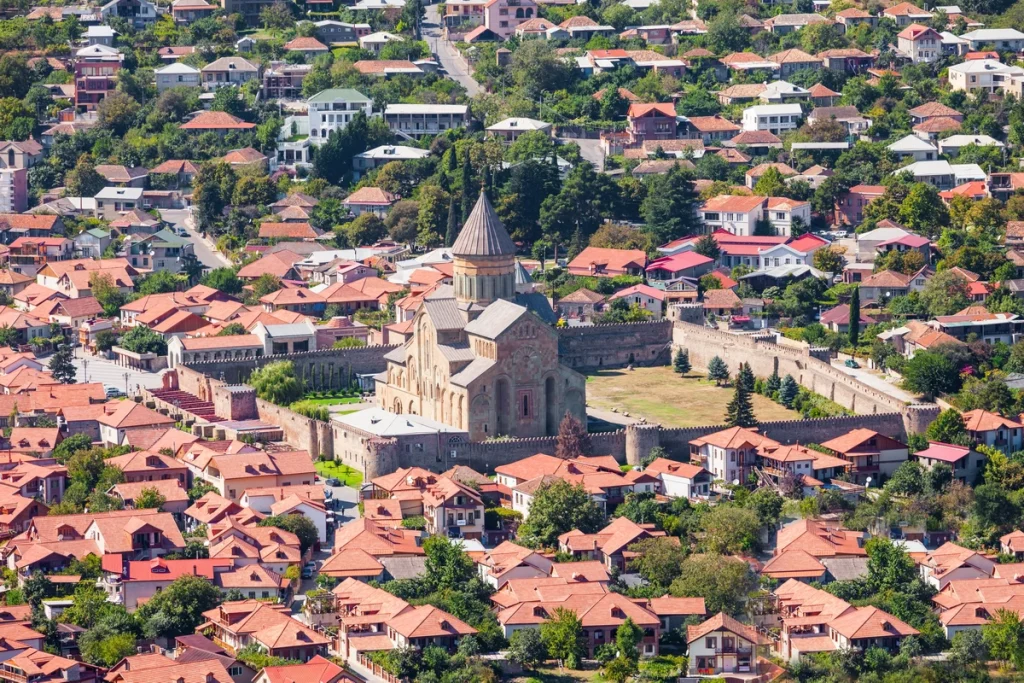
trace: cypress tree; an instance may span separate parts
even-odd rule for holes
[[[445,246],[450,248],[454,243],[457,237],[458,229],[458,219],[456,211],[456,202],[453,194],[450,198],[447,225],[447,229],[445,237]]]
[[[470,156],[468,146],[465,153],[462,171],[462,222],[465,223],[472,208],[474,199],[472,189],[472,169],[470,161]]]
[[[859,340],[860,330],[860,306],[859,287],[855,287],[851,295],[849,306],[849,336],[850,344],[856,349]]]
[[[758,425],[753,410],[751,398],[742,377],[738,375],[735,384],[734,395],[727,407],[726,418],[726,425],[730,427],[742,427],[749,428]]]

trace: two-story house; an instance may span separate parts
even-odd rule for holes
[[[962,415],[967,433],[975,443],[984,444],[1000,451],[1008,456],[1024,449],[1024,425],[1018,422],[984,410],[979,409],[966,412]]]
[[[250,80],[258,80],[260,76],[260,66],[238,56],[221,57],[201,68],[202,88],[207,91],[212,91],[224,86],[235,86],[239,87]]]
[[[766,202],[764,197],[758,196],[730,195],[719,195],[706,201],[700,208],[701,219],[706,233],[712,233],[718,230],[724,230],[734,235],[741,236],[751,236],[755,234],[756,225],[764,216],[763,209]]]
[[[320,92],[309,99],[307,103],[310,137],[315,144],[324,144],[333,131],[341,131],[351,122],[357,112],[362,112],[367,116],[371,115],[373,103],[369,98],[353,89],[333,88]]]
[[[699,625],[687,627],[687,639],[689,654],[688,675],[693,676],[720,676],[724,674],[755,674],[759,672],[758,651],[763,642],[754,627],[741,623],[724,613],[720,613]]]
[[[158,93],[174,87],[199,87],[201,83],[201,71],[195,67],[176,62],[155,70],[156,85]]]
[[[636,103],[630,105],[627,115],[629,137],[632,144],[639,144],[647,140],[661,140],[674,139],[676,135],[676,111],[673,103],[656,103],[644,104]]]
[[[890,477],[909,457],[908,445],[869,429],[860,428],[820,444],[851,464],[847,472],[853,483],[864,485],[869,477],[877,484]]]
[[[912,456],[915,461],[919,462],[924,469],[929,470],[939,463],[943,463],[949,466],[953,471],[953,477],[966,485],[973,485],[983,471],[987,459],[984,455],[968,447],[936,442],[929,442],[928,448],[917,452]]]
[[[827,240],[811,234],[806,234],[790,242],[780,244],[763,249],[759,255],[759,270],[767,270],[783,266],[812,266],[814,253],[830,244]]]
[[[697,461],[718,480],[727,483],[744,483],[757,463],[758,450],[762,445],[776,443],[754,429],[739,427],[732,427],[690,441],[691,461]]]
[[[784,132],[797,129],[803,116],[801,105],[797,103],[789,103],[785,104],[757,105],[748,108],[743,111],[741,123],[743,131],[768,131],[775,135],[779,135]]]
[[[504,39],[511,37],[519,25],[536,17],[538,10],[537,5],[531,0],[489,0],[484,6],[483,10],[484,18],[484,25],[488,29]]]
[[[194,256],[193,252],[194,248],[193,243],[175,234],[168,229],[164,229],[154,234],[131,240],[128,245],[126,255],[132,266],[141,270],[166,271],[176,274],[185,270],[190,258]]]
[[[936,31],[930,27],[915,23],[904,28],[897,36],[897,48],[900,53],[916,64],[921,63],[931,63],[942,57],[942,36]]]

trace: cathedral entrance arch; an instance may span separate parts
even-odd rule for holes
[[[510,387],[509,382],[506,378],[497,379],[496,386],[496,403],[497,435],[507,435],[511,433],[511,418],[513,411],[510,398]]]
[[[545,434],[549,436],[557,435],[559,423],[558,414],[558,404],[557,400],[555,378],[549,376],[545,381]]]
[[[396,414],[403,414],[401,399],[395,397],[393,409]]]

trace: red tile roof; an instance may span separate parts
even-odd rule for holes
[[[255,128],[255,124],[243,121],[239,118],[225,112],[213,111],[205,111],[198,115],[190,121],[179,127],[184,130],[247,130]]]

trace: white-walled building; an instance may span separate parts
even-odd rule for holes
[[[175,62],[154,71],[158,94],[172,87],[201,87],[201,73],[199,69],[179,62]]]
[[[309,135],[315,144],[324,144],[333,131],[342,131],[361,110],[368,117],[372,112],[372,100],[354,89],[332,88],[320,92],[307,100],[309,125]]]
[[[1010,85],[1010,78],[1024,76],[1024,68],[1006,65],[994,59],[984,59],[982,60],[971,60],[952,66],[948,70],[948,79],[952,90],[968,92],[981,91],[992,93]]]
[[[911,158],[915,161],[931,161],[937,158],[938,152],[935,146],[931,142],[924,140],[917,136],[911,134],[887,146],[887,149],[893,153],[902,160],[904,159]]]
[[[744,109],[741,123],[742,129],[746,131],[768,131],[776,135],[798,128],[803,115],[801,106],[795,102],[786,104],[758,105]]]
[[[967,41],[971,50],[977,50],[987,46],[993,46],[998,52],[1018,52],[1024,49],[1024,33],[1012,28],[991,29],[981,28],[962,35],[960,39]]]

